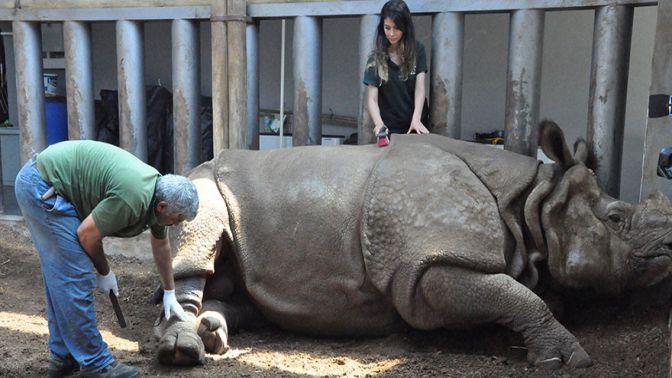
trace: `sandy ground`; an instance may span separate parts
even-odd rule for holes
[[[405,331],[382,338],[354,339],[317,339],[283,331],[272,326],[257,330],[244,331],[230,337],[231,349],[224,356],[207,355],[205,365],[189,368],[164,367],[155,360],[156,344],[151,329],[159,308],[146,302],[158,284],[158,278],[151,260],[116,255],[110,257],[110,262],[117,275],[121,291],[121,302],[129,327],[122,330],[118,325],[108,299],[99,294],[97,306],[99,328],[115,356],[122,361],[138,368],[143,376],[188,377],[280,377],[331,376],[364,377],[606,377],[667,377],[669,356],[668,301],[659,295],[653,301],[648,294],[632,294],[618,301],[606,300],[575,301],[567,306],[569,315],[563,322],[578,338],[595,363],[591,368],[576,370],[565,368],[551,372],[527,366],[521,337],[500,327],[484,327],[470,330],[431,332]],[[31,243],[21,231],[0,225],[0,377],[32,377],[45,376],[47,363],[47,326],[39,262]]]

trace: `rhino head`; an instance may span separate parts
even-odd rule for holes
[[[556,164],[553,175],[555,183],[541,202],[539,209],[547,256],[547,264],[553,283],[569,289],[586,289],[605,294],[614,294],[626,289],[650,286],[669,276],[672,271],[672,208],[666,196],[656,191],[642,204],[633,204],[610,197],[598,185],[594,172],[585,165],[588,156],[586,144],[581,140],[576,143],[573,155],[570,151],[558,126],[554,122],[546,121],[541,124],[540,141],[542,149]]]

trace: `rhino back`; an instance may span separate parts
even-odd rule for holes
[[[311,333],[339,335],[369,333],[385,333],[397,326],[397,315],[370,283],[367,277],[362,256],[359,232],[363,197],[369,176],[383,152],[377,147],[306,147],[258,152],[229,150],[223,151],[217,158],[217,182],[228,209],[235,250],[234,255],[248,294],[268,319],[282,327]]]
[[[415,283],[428,266],[438,264],[464,267],[483,272],[501,272],[505,271],[506,228],[500,216],[495,197],[490,190],[463,160],[456,154],[427,142],[427,137],[395,138],[395,146],[377,166],[372,176],[365,204],[362,228],[365,260],[368,273],[379,290],[392,298],[397,307],[411,307]]]

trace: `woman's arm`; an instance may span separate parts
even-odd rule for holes
[[[378,131],[384,124],[380,114],[380,109],[378,103],[378,87],[371,85],[367,85],[367,105],[369,113],[374,124],[374,135],[376,135]]]
[[[411,122],[409,129],[407,133],[411,133],[413,130],[419,134],[426,134],[430,131],[421,123],[422,112],[425,100],[425,81],[426,73],[422,72],[416,75],[416,82],[414,98],[414,110]]]

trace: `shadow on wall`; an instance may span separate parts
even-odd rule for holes
[[[163,86],[153,86],[146,89],[146,115],[148,163],[162,174],[174,173],[173,157],[173,140],[172,93]],[[119,146],[118,92],[114,90],[100,90],[100,100],[96,100],[95,107],[96,140]],[[200,158],[201,162],[213,159],[212,142],[212,97],[202,97],[201,102],[200,120],[201,142]]]

